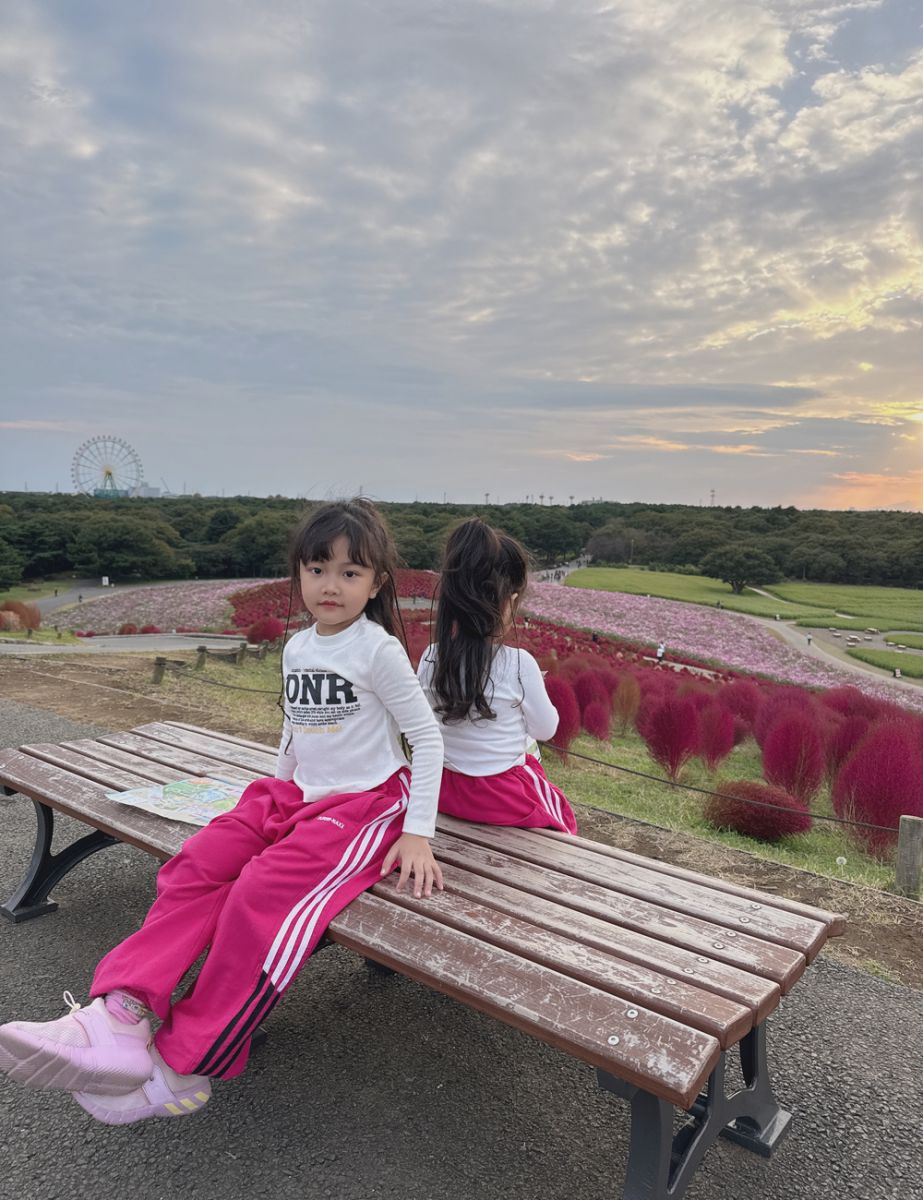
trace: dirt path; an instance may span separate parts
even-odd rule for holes
[[[923,904],[784,866],[683,833],[672,832],[595,809],[576,806],[583,835],[630,851],[846,914],[851,918],[846,936],[829,942],[825,953],[833,959],[912,987],[923,988]],[[136,656],[111,654],[75,659],[53,658],[39,662],[0,657],[0,692],[5,699],[16,700],[83,722],[115,730],[157,720],[181,720],[264,741],[271,741],[265,725],[257,725],[243,717],[234,718],[211,704],[211,695],[201,699],[165,692],[151,682],[150,662]]]

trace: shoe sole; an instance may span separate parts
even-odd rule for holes
[[[204,1107],[210,1098],[210,1093],[198,1087],[174,1095],[172,1100],[153,1104],[146,1102],[133,1108],[121,1110],[108,1108],[102,1098],[83,1093],[74,1093],[74,1099],[78,1105],[97,1120],[108,1125],[126,1125],[150,1118],[161,1119],[169,1119],[194,1115]]]
[[[152,1067],[149,1063],[144,1067],[139,1063],[133,1072],[127,1065],[118,1071],[84,1064],[62,1056],[62,1050],[75,1051],[80,1049],[47,1042],[35,1042],[14,1029],[4,1029],[0,1034],[0,1069],[10,1078],[26,1087],[38,1090],[55,1089],[114,1095],[124,1095],[136,1090],[150,1077]]]

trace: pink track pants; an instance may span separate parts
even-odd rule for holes
[[[219,817],[188,840],[178,854],[164,865],[157,878],[157,897],[141,928],[106,955],[97,968],[90,993],[94,997],[120,988],[136,997],[164,1021],[154,1040],[165,1060],[178,1072],[233,1078],[246,1066],[252,1033],[282,996],[336,914],[380,878],[382,860],[401,833],[409,786],[409,770],[402,769],[374,791],[333,796],[306,805],[296,784],[267,777],[249,785],[234,810]],[[171,1008],[170,995],[206,947],[209,951],[193,987]]]
[[[439,802],[439,812],[466,820],[499,825],[537,828],[548,827],[572,834],[577,833],[577,823],[572,808],[563,793],[548,780],[538,760],[527,754],[525,764],[491,776],[469,776],[447,769],[443,771]]]

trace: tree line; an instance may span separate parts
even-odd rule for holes
[[[559,563],[585,553],[598,563],[706,573],[725,578],[734,562],[753,584],[787,577],[819,582],[923,586],[923,514],[906,512],[841,512],[776,508],[710,507],[601,502],[568,505],[510,504],[500,506],[421,503],[381,503],[405,564],[415,568],[436,568],[448,528],[474,512],[523,541],[539,567]],[[309,505],[297,499],[240,497],[94,498],[59,494],[0,492],[0,589],[24,580],[70,572],[82,577],[108,575],[113,580],[276,576],[285,573],[288,532]]]

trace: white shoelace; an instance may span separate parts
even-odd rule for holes
[[[70,1015],[82,1008],[82,1005],[76,1001],[72,994],[68,991],[63,991],[63,998],[69,1009],[68,1015]]]

